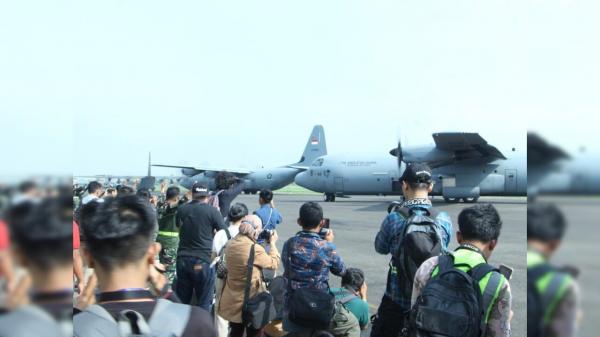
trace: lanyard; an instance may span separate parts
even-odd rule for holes
[[[104,292],[96,294],[96,300],[99,302],[106,302],[121,301],[137,299],[154,299],[155,297],[150,291],[142,288],[128,288],[110,292]]]
[[[472,251],[481,255],[486,263],[487,263],[487,260],[482,250],[475,246],[471,244],[467,243],[463,243],[454,251],[456,251],[460,249],[466,249]]]

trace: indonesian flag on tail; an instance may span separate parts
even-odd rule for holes
[[[317,138],[312,138],[311,140],[311,144],[313,145],[317,145],[319,142]]]

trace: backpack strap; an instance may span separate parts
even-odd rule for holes
[[[266,223],[263,227],[263,228],[269,225],[269,223],[270,223],[273,211],[273,208],[270,207],[270,211],[268,219]]]
[[[162,331],[171,333],[175,336],[182,336],[187,324],[191,317],[191,306],[178,303],[175,303],[165,299],[158,299],[155,307],[149,321],[149,326],[153,332],[158,332]]]
[[[541,295],[541,300],[544,308],[546,308],[549,310],[553,310],[552,304],[556,299],[566,278],[569,277],[563,273],[557,272],[552,276],[546,289]]]
[[[438,274],[444,273],[445,272],[454,268],[454,256],[450,254],[443,254],[438,257],[438,266],[439,270]]]
[[[140,336],[150,335],[152,331],[150,327],[143,316],[139,312],[132,310],[124,310],[119,313],[118,325],[118,329],[120,333],[120,336],[135,336],[142,335]]]
[[[353,294],[350,294],[338,300],[339,303],[344,304],[345,304],[349,302],[356,298],[357,298],[357,296]]]
[[[532,281],[535,283],[540,278],[549,272],[556,270],[550,264],[546,263],[541,263],[541,264],[531,267],[527,269],[527,277],[528,281]]]
[[[491,273],[488,281],[485,287],[482,291],[482,306],[485,310],[484,321],[487,322],[496,294],[498,288],[502,282],[503,276],[499,273],[498,269],[486,263],[481,263],[471,270],[471,274],[474,280],[476,280],[478,284],[487,274]]]
[[[226,247],[229,240],[231,240],[231,235],[228,229],[229,228],[226,228],[224,229],[227,237],[227,241],[219,251],[217,256],[223,256],[223,252],[224,252]]]

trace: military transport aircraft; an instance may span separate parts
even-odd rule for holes
[[[327,154],[325,137],[322,125],[316,125],[313,129],[300,160],[294,164],[271,168],[262,168],[254,170],[234,169],[219,167],[186,166],[155,164],[151,166],[162,167],[179,168],[184,176],[179,182],[183,187],[190,188],[193,183],[200,182],[207,184],[210,189],[215,190],[215,176],[220,172],[225,171],[233,174],[241,178],[245,182],[244,187],[244,192],[249,193],[255,193],[263,189],[268,189],[275,190],[284,187],[293,182],[296,175],[300,172],[308,169],[311,163],[317,158]]]
[[[296,175],[295,183],[312,191],[325,193],[325,201],[335,201],[336,196],[361,195],[397,195],[402,193],[399,179],[407,164],[413,162],[425,162],[432,168],[434,177],[433,195],[440,195],[448,202],[476,202],[481,195],[491,195],[523,196],[527,194],[527,156],[525,146],[513,145],[506,150],[506,156],[495,147],[489,144],[477,133],[446,132],[433,134],[434,145],[407,148],[403,150],[399,142],[398,147],[390,151],[391,156],[327,155],[316,158],[309,169]]]
[[[572,194],[576,195],[585,194],[600,194],[600,174],[598,170],[598,164],[600,160],[598,156],[591,155],[582,150],[578,153],[572,154],[567,153],[561,148],[549,142],[534,132],[529,132],[527,136],[528,166],[529,170],[528,191],[528,196],[533,197],[539,194]]]

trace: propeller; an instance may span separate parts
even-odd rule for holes
[[[398,141],[396,152],[396,154],[398,162],[398,166],[401,167],[404,158],[403,157],[403,153],[400,138]]]
[[[397,163],[400,168],[404,159],[401,143],[401,142],[399,139],[398,142],[397,147],[391,150],[390,153],[392,155],[397,157]]]

